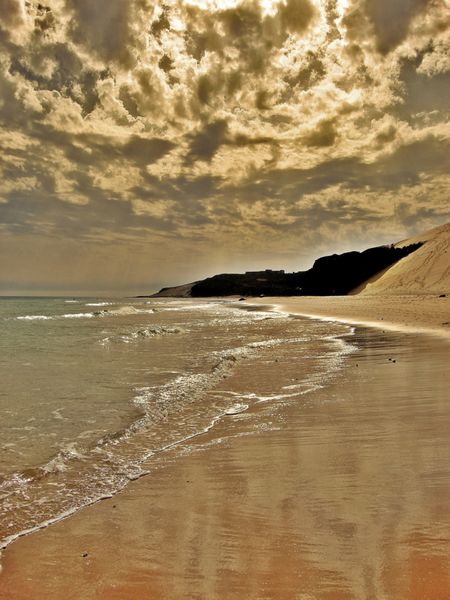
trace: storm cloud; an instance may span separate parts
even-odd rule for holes
[[[164,0],[95,0],[0,0],[0,248],[2,255],[0,282],[14,292],[14,272],[21,273],[16,289],[22,289],[31,273],[35,290],[42,267],[42,290],[48,283],[49,264],[67,289],[58,255],[67,262],[67,271],[79,273],[77,289],[123,289],[124,281],[138,291],[220,270],[261,267],[302,268],[324,249],[348,249],[392,240],[449,219],[449,110],[447,101],[450,79],[450,7],[445,0]],[[42,257],[31,269],[26,262],[29,255]],[[80,251],[68,251],[73,242]]]

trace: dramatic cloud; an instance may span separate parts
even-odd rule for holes
[[[0,283],[3,291],[66,289],[71,280],[78,290],[147,289],[224,270],[278,266],[299,270],[319,253],[389,241],[449,219],[450,5],[446,0],[47,0],[0,0],[0,249],[2,256]]]

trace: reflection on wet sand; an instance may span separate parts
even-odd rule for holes
[[[6,552],[0,586],[0,598],[109,598],[114,599],[157,598],[226,598],[326,600],[447,600],[450,596],[450,408],[447,389],[448,343],[423,336],[388,334],[371,330],[356,332],[358,350],[348,358],[348,365],[332,384],[290,402],[280,403],[274,411],[271,403],[261,403],[249,411],[225,418],[210,437],[199,438],[183,449],[177,449],[147,477],[137,481],[113,499],[90,508],[57,525],[16,543]],[[221,386],[221,392],[253,388],[249,370],[243,366]],[[254,381],[265,376],[253,370]],[[267,373],[267,363],[260,366]]]

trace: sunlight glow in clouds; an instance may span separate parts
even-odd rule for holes
[[[170,0],[162,1],[138,0],[0,0],[0,249],[3,258],[0,277],[4,289],[52,285],[76,275],[78,287],[129,285],[141,289],[226,269],[269,267],[301,268],[317,254],[391,240],[449,219],[449,185],[450,10],[445,0]]]

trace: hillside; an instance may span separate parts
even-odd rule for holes
[[[397,248],[402,248],[418,242],[424,243],[420,248],[382,272],[370,278],[363,284],[352,291],[361,295],[396,295],[419,294],[450,294],[450,222],[421,234],[393,244]]]
[[[195,283],[161,289],[154,297],[203,297],[236,295],[247,296],[274,296],[311,295],[316,296],[345,295],[384,269],[414,252],[421,246],[421,242],[399,247],[393,245],[371,248],[361,252],[356,251],[322,257],[316,260],[312,268],[306,271],[290,273],[270,270],[232,274],[219,274]]]
[[[291,273],[270,270],[232,274],[221,274],[199,281],[174,287],[163,288],[153,297],[203,297],[236,295],[247,296],[307,296],[362,295],[450,294],[450,222],[416,236],[389,245],[370,248],[362,252],[349,252],[318,258],[310,270]]]

